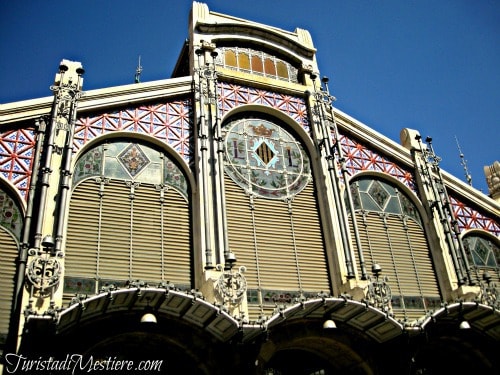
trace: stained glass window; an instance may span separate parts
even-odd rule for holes
[[[177,165],[164,153],[144,144],[117,141],[99,145],[88,151],[82,155],[76,164],[74,174],[74,184],[88,177],[95,176],[104,176],[108,178],[113,178],[155,184],[165,184],[175,188],[187,198],[188,194],[187,181],[184,175]]]
[[[384,181],[370,176],[361,178],[352,183],[350,187],[353,199],[354,206],[356,210],[362,210],[376,212],[382,212],[396,214],[402,214],[415,220],[421,227],[422,225],[420,216],[415,206],[406,195],[400,193],[398,189]]]
[[[250,70],[250,60],[248,54],[244,53],[240,53],[238,56],[239,67],[244,70]]]
[[[298,82],[298,69],[288,62],[267,53],[249,48],[231,47],[220,47],[221,55],[216,61],[217,65],[240,71],[249,72],[253,74],[263,75],[267,77],[293,82]]]
[[[500,250],[498,246],[490,240],[479,236],[472,235],[470,236],[466,236],[463,241],[468,251],[470,258],[475,266],[480,267],[488,267],[496,268],[500,262]]]
[[[284,129],[267,120],[259,119],[241,119],[232,122],[225,127],[226,161],[226,170],[229,176],[242,188],[253,193],[264,197],[277,199],[294,195],[298,193],[307,185],[311,178],[309,160],[302,146]]]

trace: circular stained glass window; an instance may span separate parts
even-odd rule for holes
[[[225,127],[225,169],[231,179],[248,192],[268,198],[278,199],[292,196],[300,192],[307,184],[311,177],[309,160],[302,146],[287,132],[282,128],[267,120],[259,119],[241,119],[232,122]]]

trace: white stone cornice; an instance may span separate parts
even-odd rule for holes
[[[149,82],[139,83],[94,90],[85,91],[78,104],[78,111],[96,110],[112,106],[118,106],[131,104],[159,98],[176,96],[189,94],[191,90],[192,76],[183,77]],[[0,126],[6,124],[27,120],[50,114],[53,97],[46,97],[42,98],[9,103],[0,105]]]

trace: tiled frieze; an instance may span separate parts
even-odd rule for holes
[[[369,148],[367,145],[345,135],[340,135],[340,140],[346,161],[346,167],[351,176],[362,171],[376,171],[385,173],[397,179],[416,193],[417,193],[414,177],[413,173],[403,168],[388,158]]]
[[[310,129],[310,125],[308,117],[307,107],[304,99],[281,93],[264,90],[260,89],[221,82],[219,85],[219,107],[223,115],[232,109],[242,105],[256,104],[271,107],[287,114],[303,127],[309,133]]]
[[[35,141],[35,137],[33,129],[17,129],[8,131],[0,135],[0,172],[2,176],[13,184],[18,190],[22,196],[26,198],[30,183],[32,172]]]
[[[177,100],[175,101],[134,107],[102,113],[97,115],[77,118],[74,141],[75,150],[79,149],[89,141],[101,135],[117,131],[146,134],[152,136],[165,142],[178,152],[189,165],[192,158],[192,105],[190,100]]]
[[[456,219],[461,232],[465,230],[474,229],[482,229],[491,233],[497,236],[500,236],[500,227],[499,223],[492,218],[484,215],[452,196],[450,196],[450,202],[453,208],[453,212]]]

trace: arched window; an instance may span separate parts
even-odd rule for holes
[[[499,241],[492,238],[486,234],[475,231],[464,236],[463,241],[468,257],[469,265],[471,266],[472,270],[471,274],[476,284],[483,281],[483,277],[486,271],[491,278],[492,281],[498,284],[500,283],[500,252]]]
[[[220,47],[221,56],[216,59],[216,64],[227,68],[276,79],[292,82],[298,82],[298,69],[289,62],[267,53],[250,48],[234,47]]]
[[[381,266],[383,275],[388,277],[388,282],[392,291],[392,306],[397,318],[414,319],[422,316],[427,312],[439,307],[441,300],[437,281],[421,218],[414,203],[397,187],[378,177],[370,176],[364,176],[350,182],[350,187],[354,203],[356,218],[367,270],[370,271],[373,264],[377,263]],[[358,268],[357,272],[360,273],[358,252],[356,248],[355,255]],[[355,234],[351,224],[351,237],[354,238]]]
[[[288,304],[303,296],[315,296],[322,291],[331,291],[316,194],[314,187],[308,155],[299,141],[284,126],[273,119],[267,119],[256,113],[256,118],[238,118],[224,125],[225,153],[225,193],[229,246],[238,258],[238,265],[247,267],[245,274],[247,281],[250,320],[255,320],[262,314],[270,315],[277,304]]]
[[[180,286],[191,287],[191,236],[187,178],[176,164],[166,153],[144,143],[132,143],[125,140],[98,145],[81,156],[75,166],[73,186],[68,222],[65,264],[65,287],[66,299],[77,293],[94,294],[106,284],[123,285],[131,281],[140,280],[155,286],[163,282],[170,282]]]

